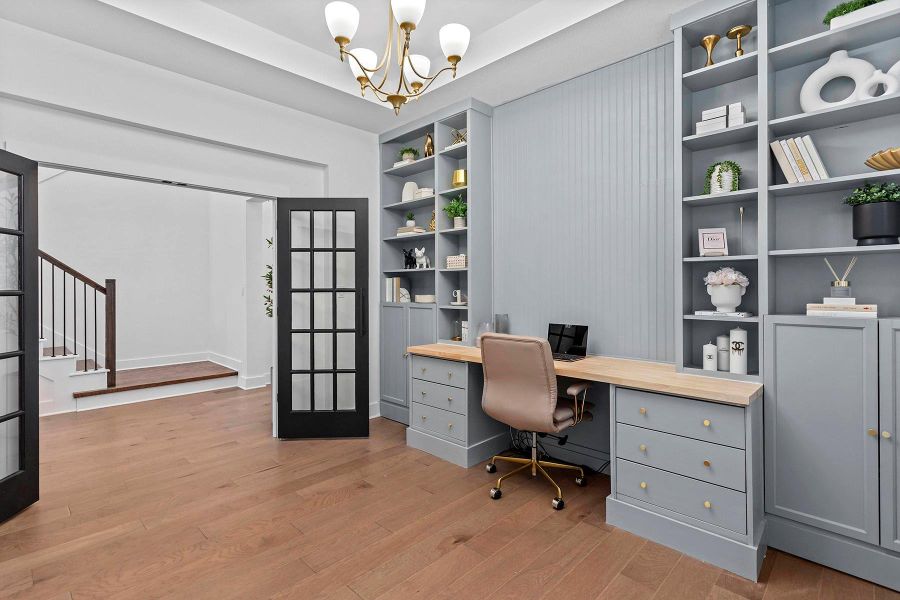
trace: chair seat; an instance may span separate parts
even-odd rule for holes
[[[563,399],[558,399],[556,408],[553,414],[554,424],[558,431],[574,424],[575,420],[575,401],[571,399]],[[592,420],[592,415],[590,411],[594,408],[594,403],[586,402],[584,406],[585,412],[582,419],[588,421]]]

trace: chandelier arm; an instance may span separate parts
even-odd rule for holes
[[[391,54],[391,50],[393,42],[393,29],[392,25],[394,20],[392,9],[389,3],[388,8],[388,36],[384,53],[376,68],[371,72],[377,72],[387,63]]]
[[[399,79],[397,89],[397,94],[400,94],[404,87],[409,94],[410,91],[404,73],[404,67],[407,62],[412,63],[411,59],[409,57],[409,52],[410,34],[406,33],[401,56],[400,58]]]
[[[421,88],[419,90],[414,96],[418,97],[424,93],[432,84],[437,78],[440,75],[446,71],[453,70],[453,67],[445,67],[436,73],[433,77],[429,78],[427,83]]]

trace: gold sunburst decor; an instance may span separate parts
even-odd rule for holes
[[[896,147],[883,150],[872,154],[865,162],[866,165],[877,170],[887,170],[900,169],[900,147]]]

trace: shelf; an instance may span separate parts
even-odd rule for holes
[[[866,182],[884,182],[900,180],[900,169],[884,171],[873,171],[868,173],[835,177],[824,180],[800,183],[789,183],[770,186],[768,190],[776,196],[784,196],[814,194],[855,188]]]
[[[459,194],[467,195],[467,186],[462,186],[464,187],[454,188],[450,189],[439,192],[439,196],[455,196]]]
[[[413,175],[434,169],[434,156],[428,156],[406,164],[384,170],[384,174],[403,177]]]
[[[690,263],[715,262],[726,262],[749,261],[757,260],[758,256],[754,254],[754,255],[717,256],[709,257],[687,257],[683,258],[683,262]]]
[[[435,197],[433,194],[429,196],[405,202],[399,202],[386,205],[381,208],[389,210],[403,210],[425,206],[434,204]]]
[[[466,158],[467,154],[467,142],[459,145],[452,148],[440,151],[440,155],[455,159],[459,159]]]
[[[443,310],[448,310],[465,311],[469,309],[468,305],[459,306],[447,305],[443,305],[439,307],[439,308]]]
[[[461,228],[455,228],[440,230],[440,234],[455,235],[462,235],[467,233],[468,229],[466,226]]]
[[[760,382],[761,380],[760,376],[756,373],[749,374],[745,375],[733,374],[729,372],[721,371],[707,371],[697,367],[686,366],[683,368],[683,373],[687,374],[710,377],[724,379],[729,379],[741,381]]]
[[[683,316],[685,320],[708,321],[738,322],[755,323],[759,322],[759,316],[747,317],[717,316],[711,315],[698,315],[688,314]]]
[[[434,232],[427,232],[423,233],[412,234],[403,236],[393,236],[384,238],[383,241],[388,242],[396,242],[410,240],[417,240],[426,238],[430,238],[434,236]]]
[[[382,301],[382,306],[398,306],[407,307],[422,308],[433,307],[435,303],[427,303],[405,302],[390,302]]]
[[[384,276],[385,275],[414,274],[419,273],[432,273],[436,270],[433,268],[426,269],[403,269],[387,270],[383,271]]]
[[[871,254],[894,253],[900,252],[900,244],[893,244],[891,245],[869,246],[832,247],[828,248],[806,248],[796,249],[774,250],[769,251],[769,255],[774,257],[793,256],[824,256],[850,254]]]
[[[746,123],[746,124],[723,129],[704,134],[687,136],[682,139],[684,147],[690,150],[700,150],[713,148],[752,140],[756,139],[757,131],[757,122]]]
[[[438,270],[441,272],[467,272],[469,268],[442,268]]]
[[[698,91],[737,81],[757,74],[757,51],[746,53],[742,56],[733,58],[683,74],[682,83],[691,91]]]
[[[900,92],[889,95],[883,95],[872,99],[846,104],[809,113],[806,113],[770,120],[769,124],[772,134],[776,136],[793,135],[801,132],[832,127],[886,116],[895,115],[900,112]]]
[[[751,189],[740,190],[718,194],[712,194],[692,196],[683,198],[683,204],[691,206],[707,206],[721,204],[725,204],[745,200],[755,201],[757,198],[758,188],[749,188]]]
[[[900,9],[833,30],[826,31],[772,48],[769,52],[772,67],[777,71],[812,61],[827,58],[836,50],[846,50],[850,51],[883,41],[895,38],[900,30]]]

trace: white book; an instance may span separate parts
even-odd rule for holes
[[[784,151],[779,141],[776,140],[770,144],[773,153],[788,183],[797,183],[797,179]]]
[[[738,102],[727,105],[727,110],[729,115],[739,113],[743,113],[743,107],[741,102]]]
[[[788,145],[786,140],[780,140],[779,142],[782,148],[788,162],[794,174],[794,176],[797,182],[803,182],[804,179]]]
[[[696,122],[696,134],[699,135],[727,128],[727,118],[723,116],[707,121]]]
[[[811,176],[814,181],[818,181],[822,178],[818,173],[813,162],[810,154],[804,143],[802,138],[798,137],[793,139],[794,140]]]
[[[839,311],[807,310],[807,316],[826,317],[834,317],[854,319],[877,319],[877,312],[859,312]]]
[[[727,106],[723,105],[715,108],[705,110],[701,112],[701,120],[705,121],[720,117],[726,116],[727,112]]]
[[[823,300],[823,304],[832,305],[856,305],[856,299],[848,297],[824,297]]]
[[[814,143],[809,135],[805,135],[802,139],[811,156],[816,169],[822,179],[828,179],[830,176],[825,167]]]
[[[752,317],[754,313],[746,312],[721,312],[714,310],[696,310],[694,313],[695,316],[709,316],[732,317],[738,317],[743,318]]]
[[[732,127],[745,124],[745,116],[743,112],[738,113],[728,113],[727,119],[728,127]]]
[[[385,302],[393,302],[393,282],[392,278],[385,278]]]

